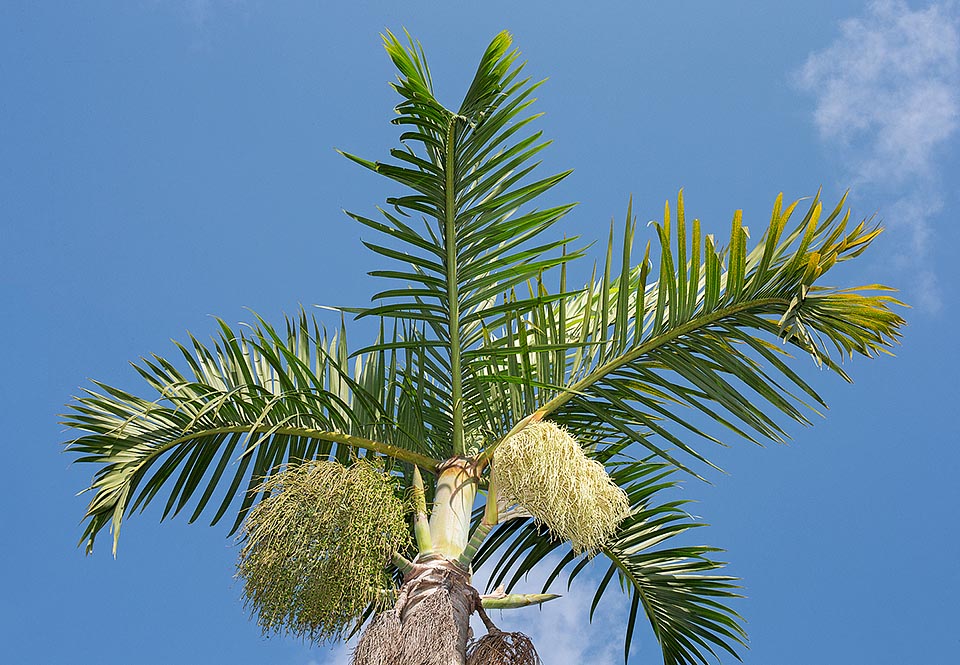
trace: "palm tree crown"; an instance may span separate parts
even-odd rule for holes
[[[399,579],[410,580],[416,564],[438,555],[472,570],[489,563],[491,586],[505,584],[504,592],[483,596],[482,608],[542,603],[555,595],[510,593],[527,571],[549,559],[555,565],[546,588],[565,570],[571,579],[602,560],[593,607],[617,585],[629,595],[625,656],[641,611],[653,627],[666,663],[696,663],[744,644],[745,632],[729,601],[736,596],[735,579],[717,573],[712,547],[675,545],[673,540],[698,525],[677,500],[659,500],[679,469],[698,476],[711,463],[706,443],[719,442],[720,431],[757,443],[783,440],[785,421],[804,422],[823,400],[790,365],[792,350],[847,378],[839,363],[846,357],[884,353],[896,341],[902,321],[885,286],[835,288],[822,283],[834,265],[859,256],[881,232],[867,221],[852,223],[843,201],[825,210],[818,194],[803,205],[776,197],[768,227],[752,248],[740,212],[734,214],[728,241],[720,243],[686,215],[682,193],[665,210],[638,262],[632,253],[637,224],[630,204],[618,242],[611,226],[605,260],[586,284],[573,289],[567,282],[567,265],[586,253],[576,238],[550,238],[546,232],[574,206],[534,207],[534,201],[569,174],[538,176],[536,155],[549,144],[534,127],[533,94],[540,84],[525,76],[507,32],[492,40],[457,111],[437,102],[422,47],[386,33],[384,45],[397,70],[399,145],[384,162],[344,155],[406,189],[371,216],[347,213],[377,236],[364,244],[388,262],[374,274],[387,284],[369,306],[343,312],[380,320],[379,338],[359,350],[348,347],[345,323],[331,335],[304,310],[277,329],[259,317],[247,331],[219,322],[219,335],[209,345],[190,336],[178,365],[156,354],[133,365],[148,385],[146,398],[98,382],[73,402],[64,422],[81,433],[68,446],[95,467],[82,542],[90,552],[99,533],[109,525],[115,549],[124,517],[162,497],[164,518],[189,507],[191,523],[209,509],[213,525],[229,514],[233,531],[282,485],[269,480],[306,461],[373,464],[393,484],[414,538],[396,540],[393,562]],[[366,599],[367,612],[350,614],[343,626],[284,627],[303,634],[340,638],[386,605]],[[586,505],[599,490],[586,489],[587,468],[599,469],[595,488],[610,486],[609,510],[580,518],[563,506]],[[544,478],[551,505],[531,506],[515,478]],[[584,544],[558,526],[566,520],[588,529],[606,511],[611,524]],[[472,493],[449,493],[444,479],[454,466],[484,499],[475,509]],[[563,448],[545,433],[542,446],[531,435],[540,422],[566,437]],[[526,431],[530,443],[507,454]],[[421,470],[437,480],[423,484]]]

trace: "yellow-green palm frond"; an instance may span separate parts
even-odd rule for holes
[[[643,261],[634,266],[630,249],[636,229],[632,216],[625,227],[622,258],[614,259],[612,233],[603,274],[593,279],[584,290],[543,304],[487,339],[487,344],[467,356],[474,378],[466,388],[471,404],[490,404],[489,410],[510,413],[513,432],[530,416],[554,419],[583,442],[624,435],[671,463],[690,469],[682,454],[710,463],[698,440],[719,442],[718,434],[701,428],[702,417],[754,442],[785,440],[785,431],[771,411],[803,424],[822,399],[790,364],[791,347],[849,380],[840,362],[855,355],[869,356],[889,352],[905,322],[892,308],[899,304],[882,285],[841,288],[821,285],[831,267],[860,255],[881,232],[864,221],[853,225],[841,202],[826,216],[817,196],[799,221],[792,222],[798,203],[784,207],[778,196],[768,228],[754,249],[747,251],[747,233],[739,213],[735,214],[729,247],[721,250],[696,220],[687,224],[682,193],[674,216],[667,206],[662,223],[655,224],[659,247],[659,280],[649,279],[656,268],[648,245]]]

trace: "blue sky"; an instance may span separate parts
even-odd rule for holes
[[[757,449],[739,442],[716,457],[729,474],[685,483],[696,513],[712,524],[699,537],[725,549],[730,572],[743,578],[747,598],[739,604],[752,641],[743,662],[758,664],[954,662],[958,648],[960,457],[955,417],[958,262],[949,254],[957,242],[960,99],[960,6],[955,2],[831,2],[515,3],[273,3],[249,0],[136,0],[124,3],[0,3],[0,288],[4,311],[2,404],[7,506],[2,518],[0,621],[5,662],[345,664],[345,652],[260,634],[243,610],[232,574],[237,549],[222,527],[166,522],[153,509],[127,522],[116,561],[104,543],[88,558],[76,547],[90,469],[71,467],[57,413],[92,378],[127,387],[138,385],[127,361],[173,350],[169,339],[213,333],[213,314],[232,322],[249,320],[248,306],[274,322],[301,305],[364,303],[376,287],[364,273],[377,263],[340,209],[370,212],[391,190],[341,157],[334,147],[377,159],[396,143],[390,67],[377,34],[406,27],[425,45],[442,101],[458,102],[485,45],[501,29],[511,30],[533,76],[551,79],[540,91],[541,129],[556,141],[545,156],[546,168],[576,170],[551,196],[580,202],[560,231],[600,239],[633,193],[640,219],[653,219],[683,186],[689,212],[722,235],[735,208],[760,229],[778,191],[790,199],[813,195],[820,185],[831,202],[849,188],[854,217],[881,217],[889,231],[842,279],[896,285],[912,307],[898,357],[851,363],[852,387],[828,374],[813,377],[832,410],[811,429],[793,428],[789,447]],[[503,614],[502,625],[530,632],[547,663],[620,662],[622,607],[611,603],[586,627],[587,583],[541,610]],[[651,634],[638,636],[630,663],[660,662]]]

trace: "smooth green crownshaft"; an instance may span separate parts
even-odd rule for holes
[[[462,458],[454,458],[446,463],[438,478],[433,509],[429,522],[433,551],[454,561],[466,550],[469,539],[472,510],[477,491],[477,479],[475,475],[475,465]]]

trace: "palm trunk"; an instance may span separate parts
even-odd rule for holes
[[[476,607],[475,600],[477,593],[469,583],[469,574],[455,563],[439,555],[432,555],[414,564],[414,572],[404,582],[396,608],[400,619],[400,663],[415,665],[464,665],[469,632],[469,620]]]
[[[476,467],[470,459],[454,458],[444,464],[437,482],[434,505],[429,524],[432,552],[421,553],[413,563],[412,569],[406,574],[394,608],[378,615],[365,630],[354,653],[354,665],[465,665],[467,643],[470,636],[469,620],[474,611],[481,607],[478,593],[470,584],[470,571],[456,560],[468,544],[471,513],[477,489]]]

